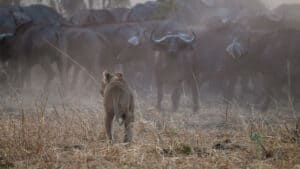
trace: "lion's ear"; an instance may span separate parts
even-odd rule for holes
[[[109,83],[112,77],[112,76],[109,72],[105,71],[103,73],[103,77],[105,82]]]
[[[120,79],[123,79],[123,73],[117,72],[119,73],[115,73],[115,76]]]

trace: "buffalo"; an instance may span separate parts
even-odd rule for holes
[[[129,13],[130,9],[128,8],[111,8],[113,9],[109,9],[110,13],[114,16],[115,21],[118,23],[125,22]]]
[[[262,90],[258,96],[261,99],[256,99],[256,104],[260,110],[265,111],[269,108],[272,98],[277,98],[287,94],[293,98],[289,101],[297,101],[300,95],[296,87],[299,83],[300,72],[298,66],[297,66],[300,62],[298,55],[299,51],[298,47],[300,36],[300,31],[293,29],[283,29],[263,34],[259,34],[250,31],[247,38],[243,40],[241,39],[234,41],[227,47],[228,56],[222,62],[224,71],[226,75],[226,78],[231,78],[231,89],[226,94],[232,94],[233,92],[232,86],[234,86],[238,76],[251,76],[249,77],[256,80],[258,79],[262,79]],[[236,49],[238,50],[240,44],[244,52],[234,54]],[[254,85],[258,85],[256,82]]]
[[[20,5],[20,1],[22,0],[3,0],[0,2],[0,6],[4,6],[15,5]]]
[[[300,18],[299,20],[300,15],[299,11],[300,9],[300,5],[298,4],[283,4],[279,6],[272,11],[274,15],[280,18],[282,18],[282,21],[279,23],[283,26],[287,28],[291,28],[300,30]]]
[[[159,22],[146,22],[142,23],[126,23],[106,25],[101,26],[97,27],[88,27],[104,35],[110,42],[110,48],[112,52],[112,56],[111,59],[114,64],[112,68],[119,65],[121,66],[130,83],[134,83],[129,85],[131,85],[142,90],[147,89],[151,89],[152,79],[154,67],[153,53],[152,46],[149,40],[150,36],[150,30],[153,30],[157,25],[162,24]]]
[[[138,24],[130,23],[132,24],[123,23],[119,24],[97,25],[90,25],[83,28],[66,28],[67,41],[68,45],[68,49],[70,56],[74,58],[79,63],[86,67],[91,74],[96,77],[101,77],[95,73],[99,70],[104,68],[108,70],[112,70],[116,69],[121,65],[125,73],[132,74],[128,77],[132,83],[131,77],[135,76],[136,73],[132,72],[139,72],[139,70],[133,70],[133,67],[140,67],[141,64],[149,64],[149,58],[147,54],[150,48],[149,47],[144,36],[145,31],[143,27]],[[82,44],[82,39],[85,39],[86,44]],[[92,63],[94,65],[87,65]],[[146,67],[142,65],[143,69]]]
[[[157,91],[157,105],[158,110],[161,110],[161,103],[163,98],[164,90],[164,85],[173,85],[174,89],[172,93],[172,110],[177,111],[179,105],[180,97],[183,91],[182,82],[186,83],[191,90],[193,98],[193,112],[197,111],[199,107],[198,102],[197,78],[197,70],[196,59],[194,53],[194,49],[193,45],[196,40],[196,34],[189,35],[180,31],[172,31],[174,32],[160,33],[164,35],[157,38],[154,31],[151,36],[151,40],[153,44],[154,49],[159,52],[155,59],[155,69],[154,67],[156,81]]]
[[[71,17],[74,13],[75,12],[79,10],[83,10],[87,9],[87,7],[84,1],[85,0],[61,0],[60,5],[62,8],[62,9],[67,17]]]
[[[3,37],[1,41],[1,61],[8,61],[10,76],[11,74],[13,80],[18,80],[18,86],[23,87],[26,80],[30,79],[30,74],[31,70],[35,65],[39,65],[43,68],[46,73],[47,77],[47,81],[45,85],[45,90],[53,79],[55,74],[55,70],[51,66],[52,63],[56,63],[61,76],[60,77],[62,83],[63,79],[63,71],[64,63],[63,58],[58,50],[64,50],[64,42],[62,33],[60,28],[56,26],[48,26],[38,25],[34,24],[31,20],[25,21],[19,16],[14,16],[16,21],[21,19],[22,23],[18,21],[19,25],[16,30],[13,34],[5,35],[2,34]]]
[[[11,14],[10,8],[6,7],[0,7],[0,24],[1,22],[0,29],[0,33],[13,33],[15,29],[16,26],[15,23],[13,16]]]
[[[143,4],[138,4],[131,8],[128,14],[127,19],[128,22],[141,22],[153,20],[163,20],[167,18],[169,13],[169,11],[162,8],[162,2],[155,2],[149,1]]]
[[[112,15],[110,11],[105,9],[101,10],[96,10],[92,9],[94,10],[81,10],[77,12],[70,18],[70,22],[75,25],[80,26],[99,25],[107,24],[111,24],[116,22],[114,15]]]
[[[226,85],[227,81],[231,78],[229,70],[226,64],[227,60],[231,60],[231,57],[228,57],[228,53],[227,53],[226,49],[230,44],[240,28],[236,24],[228,22],[226,23],[221,22],[217,25],[211,26],[203,30],[198,31],[197,36],[202,41],[197,41],[195,45],[197,48],[195,49],[196,61],[198,67],[199,75],[199,87],[201,88],[203,84],[207,82],[211,84],[210,87],[214,87],[214,92],[217,89],[223,93],[226,100],[231,99],[229,95],[227,95],[226,89]]]
[[[251,71],[259,73],[262,75],[264,91],[266,92],[263,93],[264,99],[261,103],[260,108],[264,111],[268,109],[271,99],[279,94],[282,94],[283,88],[286,86],[288,90],[288,94],[293,98],[291,101],[294,99],[299,99],[299,92],[297,89],[297,85],[299,84],[300,72],[298,66],[300,62],[298,54],[299,54],[299,49],[298,45],[300,41],[300,31],[293,29],[282,29],[265,35],[257,41],[253,48],[255,49],[250,51],[256,53],[248,55],[247,67],[245,65],[244,70],[246,68]]]
[[[100,34],[89,29],[83,28],[67,28],[64,30],[65,34],[66,42],[67,54],[71,57],[68,63],[67,69],[70,70],[71,67],[74,67],[74,71],[71,83],[72,86],[76,85],[76,81],[78,77],[78,74],[81,69],[84,69],[88,72],[84,72],[89,74],[98,81],[100,80],[100,73],[106,69],[109,69],[110,65],[112,65],[111,61],[110,46],[110,42],[106,38],[106,37]]]
[[[22,15],[26,15],[31,19],[34,24],[53,25],[59,25],[57,26],[63,25],[67,23],[65,19],[54,9],[50,7],[44,5],[40,5],[36,4],[37,5],[33,5],[21,7],[15,7],[13,10],[13,12],[18,12],[24,14]]]
[[[31,6],[19,7],[21,6],[16,6],[0,7],[0,23],[1,21],[0,29],[0,33],[14,33],[17,26],[17,24],[14,19],[13,15],[17,15],[22,16],[29,18],[34,24],[51,25],[62,25],[67,23],[63,17],[58,14],[55,10],[49,7],[42,5],[29,5]]]

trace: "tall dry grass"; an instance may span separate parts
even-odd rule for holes
[[[189,113],[189,103],[187,102],[179,112],[169,112],[159,113],[152,109],[146,101],[138,103],[137,117],[134,127],[134,142],[130,144],[122,144],[123,128],[114,125],[116,144],[111,144],[107,142],[103,126],[104,114],[101,108],[97,109],[85,108],[79,105],[54,107],[49,104],[46,98],[41,101],[30,109],[19,108],[15,113],[2,113],[0,120],[0,168],[18,168],[22,169],[49,168],[68,168],[72,169],[81,168],[150,168],[220,168],[224,169],[245,168],[255,169],[260,168],[280,169],[285,168],[299,168],[300,162],[300,120],[297,126],[292,114],[286,112],[266,113],[248,112],[237,106],[233,106],[228,113],[227,121],[222,106],[212,106],[203,105],[198,114]]]

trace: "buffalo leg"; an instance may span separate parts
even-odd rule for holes
[[[73,69],[73,72],[71,80],[71,85],[70,85],[72,90],[74,90],[78,82],[79,77],[80,69],[76,67],[73,67],[74,71]]]
[[[179,85],[173,90],[171,98],[172,100],[172,111],[176,112],[178,109],[181,95],[183,91],[183,89],[181,85],[181,84]]]
[[[223,90],[225,91],[223,91],[224,93],[224,100],[226,104],[227,102],[227,104],[232,101],[234,96],[234,92],[235,86],[237,82],[237,77],[235,76],[233,77],[231,77],[227,80],[229,81],[225,81],[224,86],[225,86]]]
[[[102,8],[105,9],[106,7],[106,0],[102,0]]]
[[[18,67],[17,74],[16,72],[17,78],[17,84],[18,88],[22,90],[25,86],[25,80],[27,76],[28,72],[28,67],[24,65],[19,64]]]
[[[59,76],[61,85],[64,90],[66,83],[67,79],[66,81],[67,75],[67,69],[66,64],[65,66],[62,62],[58,62],[57,65]]]
[[[241,84],[242,92],[247,94],[251,94],[253,92],[249,85],[250,81],[251,83],[251,78],[253,78],[249,75],[244,75],[246,76],[241,77]]]
[[[28,78],[30,78],[30,74],[31,66],[26,64],[27,63],[20,64],[19,62],[18,65],[16,73],[17,86],[20,90],[25,89],[25,88]]]
[[[21,88],[26,90],[27,88],[30,92],[31,88],[31,67],[34,67],[32,66],[28,66],[26,67],[24,66],[21,72],[22,72],[23,75],[21,75],[21,82],[22,80],[21,85],[22,83]]]
[[[193,106],[193,112],[197,112],[199,109],[199,98],[198,87],[196,82],[190,82],[189,86],[190,86],[192,94]]]
[[[94,5],[94,0],[90,0],[88,1],[89,3],[89,8],[92,9]]]
[[[28,67],[22,69],[24,70],[22,71],[23,75],[21,75],[21,88],[26,90],[28,88],[30,91],[31,87],[31,69]]]
[[[193,105],[193,109],[192,109],[194,113],[198,111],[199,109],[199,89],[207,79],[207,78],[205,75],[200,81],[199,79],[195,77],[191,77],[191,79],[189,80],[187,80],[187,85],[190,90],[190,91],[192,98]]]
[[[272,75],[264,75],[264,79],[263,84],[265,92],[265,96],[263,98],[265,99],[263,99],[261,107],[260,106],[261,111],[267,111],[271,102],[271,100],[274,95],[277,89],[277,92],[282,89],[279,88],[280,84],[279,85],[280,81],[275,79],[277,78]]]
[[[267,111],[271,102],[271,91],[267,91],[265,96],[262,102],[262,106],[261,104],[260,109],[262,111]]]
[[[299,89],[297,88],[300,83],[300,81],[296,81],[295,79],[291,85],[291,87],[290,92],[293,97],[292,100],[293,98],[293,104],[296,104],[294,103],[299,102],[300,96]]]
[[[157,103],[156,107],[160,112],[161,110],[161,104],[163,97],[163,84],[161,82],[157,82]]]
[[[50,84],[54,78],[55,74],[55,72],[54,72],[50,63],[44,63],[46,64],[42,64],[42,66],[46,73],[46,78],[47,76],[46,82],[44,86],[44,90],[48,91],[47,90],[49,89],[50,85]]]

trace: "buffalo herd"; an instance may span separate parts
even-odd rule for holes
[[[203,89],[212,88],[219,91],[227,103],[231,102],[234,98],[245,97],[250,92],[255,99],[254,105],[263,111],[267,110],[273,99],[288,100],[294,104],[300,97],[300,92],[297,86],[300,81],[300,18],[300,5],[282,5],[273,10],[267,9],[260,1],[232,0],[225,1],[219,0],[212,1],[206,0],[176,0],[158,0],[138,4],[130,8],[120,7],[116,8],[72,10],[72,16],[66,16],[47,6],[41,5],[20,6],[16,5],[0,6],[0,51],[1,67],[6,73],[7,78],[0,78],[7,80],[16,88],[22,90],[26,84],[30,86],[32,68],[38,65],[44,70],[46,80],[44,88],[47,89],[57,76],[62,86],[72,90],[79,82],[79,73],[82,72],[84,82],[93,81],[100,82],[103,70],[114,71],[120,68],[127,78],[129,84],[139,93],[150,94],[154,85],[157,93],[156,104],[157,109],[161,111],[164,93],[171,90],[172,111],[177,111],[180,102],[180,98],[186,90],[191,94],[193,103],[192,110],[197,113],[199,106],[199,102]]]

